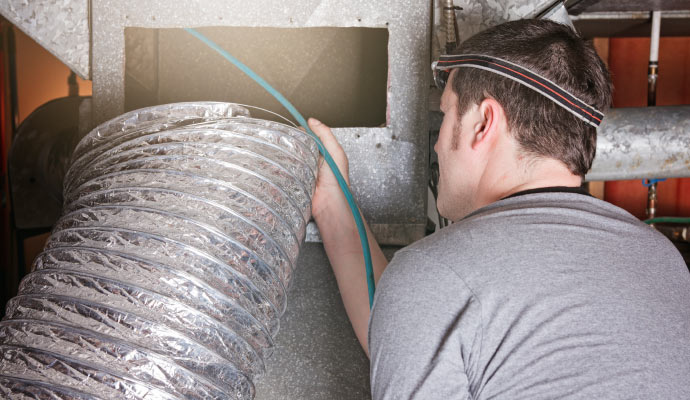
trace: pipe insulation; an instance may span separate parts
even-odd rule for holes
[[[654,63],[658,62],[658,58],[660,37],[661,11],[652,11],[652,26],[651,30],[650,51],[650,55],[649,59],[650,63]]]
[[[253,380],[264,371],[263,359],[271,354],[299,251],[310,215],[318,160],[317,143],[308,135],[285,124],[252,118],[246,108],[228,103],[200,102],[157,106],[130,112],[96,127],[78,143],[65,179],[64,210],[43,251],[34,262],[34,270],[21,281],[18,295],[8,303],[6,317],[0,324],[0,394],[7,398],[127,399],[253,399]]]

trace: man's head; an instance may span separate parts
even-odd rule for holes
[[[462,152],[463,134],[468,133],[473,139],[466,142],[474,150],[481,150],[475,132],[484,133],[478,137],[490,137],[486,122],[494,121],[494,128],[505,127],[504,131],[514,142],[514,158],[519,160],[520,172],[527,177],[531,176],[529,166],[547,160],[553,165],[557,163],[574,176],[582,178],[591,166],[596,147],[596,128],[584,121],[542,94],[520,83],[496,73],[477,68],[455,68],[443,96],[445,132],[450,129],[450,118],[455,117],[452,136],[445,151]],[[502,24],[479,33],[461,44],[455,54],[478,54],[498,58],[521,66],[547,79],[594,108],[604,111],[611,102],[611,85],[607,69],[592,47],[567,26],[546,20],[521,20]],[[460,190],[464,191],[464,201],[471,201],[478,193],[494,169],[498,174],[495,157],[509,155],[508,143],[496,138],[477,159],[477,151],[464,154],[471,159],[462,166],[468,174],[476,173],[482,176],[460,176],[464,171],[454,171],[459,165],[442,167],[442,175],[446,172],[446,179],[442,179],[441,186],[446,192],[440,202],[459,201]],[[476,207],[469,204],[460,216]],[[464,189],[450,188],[454,184],[465,185]],[[443,143],[439,143],[436,151],[444,152]],[[446,157],[439,154],[441,165]],[[447,115],[451,111],[457,112],[456,116]],[[457,213],[452,212],[451,218],[458,217]]]

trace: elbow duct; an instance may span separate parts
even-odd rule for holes
[[[90,399],[94,398],[173,399],[254,398],[253,379],[264,371],[263,361],[271,352],[280,317],[286,308],[286,295],[308,221],[317,168],[318,152],[314,139],[297,129],[279,123],[251,118],[247,109],[234,104],[206,102],[157,106],[127,113],[94,129],[78,144],[65,180],[64,209],[43,251],[34,262],[34,271],[23,279],[17,296],[8,303],[6,317],[0,324],[0,392],[7,398],[47,398]]]

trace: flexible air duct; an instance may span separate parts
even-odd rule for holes
[[[21,282],[18,296],[8,302],[6,319],[0,322],[0,393],[6,398],[127,399],[181,399],[254,398],[253,379],[264,370],[263,359],[270,354],[280,318],[286,307],[286,295],[309,217],[318,157],[316,143],[302,131],[279,123],[251,118],[245,107],[224,103],[180,103],[137,110],[100,125],[79,142],[65,179],[64,210],[44,249],[34,262],[34,271]]]

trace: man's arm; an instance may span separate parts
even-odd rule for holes
[[[370,311],[363,253],[360,240],[351,210],[329,166],[321,159],[315,193],[312,200],[312,213],[319,230],[328,257],[335,275],[345,308],[356,335],[367,355],[369,354],[367,343],[368,322]],[[310,127],[319,137],[339,168],[349,186],[348,160],[342,148],[333,135],[329,127],[310,117],[308,122]],[[371,252],[375,281],[377,282],[388,262],[365,221]]]

